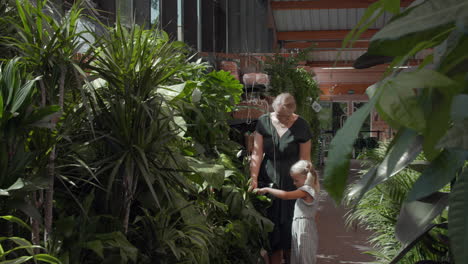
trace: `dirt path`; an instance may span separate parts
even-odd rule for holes
[[[317,259],[319,264],[350,264],[373,263],[374,257],[363,253],[371,248],[366,240],[370,233],[362,228],[345,228],[345,218],[346,210],[341,206],[337,207],[331,198],[324,192],[319,210],[319,215],[317,221],[317,226],[319,234],[319,246]],[[350,174],[351,179],[355,179],[359,163],[352,163]]]

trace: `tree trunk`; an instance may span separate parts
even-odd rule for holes
[[[126,175],[124,179],[124,185],[123,183],[124,193],[124,211],[123,224],[124,234],[127,234],[128,230],[130,211],[132,199],[131,187],[132,185],[132,178],[130,175]]]
[[[52,233],[53,213],[53,203],[54,191],[55,169],[56,152],[56,148],[54,145],[49,156],[48,173],[49,181],[48,188],[46,194],[46,198],[44,211],[45,217],[45,222],[44,243],[47,243]],[[66,65],[61,65],[60,68],[61,72],[59,82],[59,105],[61,110],[60,117],[63,113],[64,100],[65,86],[65,80],[67,72]],[[59,116],[58,118],[51,121],[55,124],[57,124],[59,120]]]
[[[40,80],[39,81],[41,92],[41,105],[43,108],[46,104],[46,88],[43,80],[42,79]]]
[[[48,182],[48,188],[46,192],[46,198],[44,211],[45,217],[44,223],[45,221],[44,243],[47,243],[50,238],[52,232],[53,212],[53,204],[54,188],[55,166],[55,145],[49,155],[48,172],[49,181]]]
[[[32,228],[31,233],[31,240],[34,245],[40,245],[40,227],[39,222],[37,219],[31,218],[31,224]],[[44,191],[41,190],[33,192],[33,195],[31,203],[34,206],[39,210],[42,208],[43,200],[43,192]],[[39,254],[39,249],[34,249],[35,254]],[[38,192],[39,194],[39,199],[37,196]]]

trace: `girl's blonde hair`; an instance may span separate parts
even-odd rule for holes
[[[314,189],[318,187],[316,183],[317,174],[314,168],[313,167],[312,163],[306,160],[299,160],[292,166],[290,170],[290,174],[298,174],[302,175],[306,177],[305,185],[307,185],[313,187]]]

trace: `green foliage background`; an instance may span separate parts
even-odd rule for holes
[[[307,59],[310,49],[304,49],[298,55],[287,57],[277,54],[267,60],[265,70],[269,74],[271,79],[270,84],[271,88],[268,93],[273,96],[286,92],[290,93],[295,97],[297,106],[297,113],[305,119],[309,123],[313,135],[311,141],[312,142],[311,157],[315,158],[317,153],[320,133],[320,125],[318,117],[318,113],[313,110],[311,106],[314,101],[318,101],[320,94],[320,89],[317,82],[313,79],[313,75],[308,72],[304,69],[299,67],[299,62]]]

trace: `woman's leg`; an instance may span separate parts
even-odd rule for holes
[[[282,264],[282,250],[276,250],[278,251],[274,251],[270,257],[270,264]]]
[[[284,249],[283,254],[284,263],[289,264],[292,262],[290,261],[291,255],[291,250],[285,250]]]

